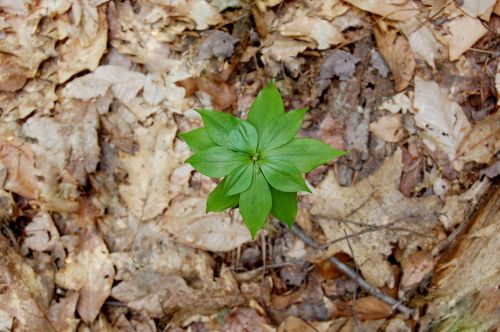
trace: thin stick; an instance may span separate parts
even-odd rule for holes
[[[393,308],[398,310],[403,313],[412,316],[416,313],[413,309],[409,308],[381,291],[376,287],[364,280],[362,276],[357,273],[348,266],[333,256],[328,259],[334,266],[357,283],[360,287],[378,299],[388,304]],[[301,229],[296,225],[292,229],[292,233],[301,239],[305,243],[309,246],[315,249],[319,249],[320,245],[316,242],[308,235]]]

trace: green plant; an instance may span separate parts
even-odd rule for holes
[[[295,138],[307,109],[301,109],[285,112],[281,95],[272,81],[268,86],[260,91],[249,110],[247,120],[239,119],[228,114],[211,110],[197,110],[203,119],[204,127],[179,134],[195,154],[186,160],[200,173],[213,178],[225,177],[207,198],[207,212],[215,212],[238,206],[244,221],[253,238],[264,225],[270,213],[292,228],[297,212],[297,191],[310,191],[301,174],[312,170],[318,166],[344,154],[344,151],[335,150],[323,142],[310,138]]]

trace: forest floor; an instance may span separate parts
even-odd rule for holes
[[[0,0],[0,319],[0,331],[429,331],[488,331],[499,327],[500,237],[498,188],[500,137],[500,1],[490,0],[294,0]],[[191,151],[176,134],[202,126],[195,108],[212,108],[244,118],[255,96],[272,78],[282,93],[286,110],[310,107],[298,136],[313,137],[350,153],[306,175],[312,193],[299,195],[298,227],[321,247],[313,248],[273,219],[253,242],[236,209],[222,213],[205,213],[206,196],[218,184],[184,163]],[[415,311],[410,316],[371,295],[329,262],[334,256],[379,290]]]

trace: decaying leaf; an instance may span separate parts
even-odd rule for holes
[[[485,118],[473,126],[471,130],[458,147],[457,153],[460,162],[474,162],[484,164],[489,164],[494,157],[500,150],[500,112],[495,112],[495,113]]]
[[[388,142],[397,142],[401,140],[404,136],[405,130],[403,126],[401,117],[397,116],[384,116],[379,119],[375,122],[370,123],[370,131],[374,133],[378,137]]]
[[[447,24],[446,27],[449,31],[449,35],[447,39],[449,51],[449,57],[450,61],[455,61],[466,51],[476,43],[480,38],[486,34],[488,30],[483,25],[479,19],[464,15],[456,18]]]
[[[128,183],[120,185],[120,194],[126,203],[130,212],[140,220],[147,220],[155,217],[164,211],[170,200],[178,192],[178,187],[169,183],[169,178],[175,167],[179,165],[181,161],[173,152],[173,143],[177,130],[176,126],[169,120],[162,116],[157,118],[154,125],[150,128],[139,126],[136,128],[135,133],[139,146],[139,150],[133,155],[126,153],[121,153],[120,158],[128,174]]]
[[[171,205],[166,214],[165,219],[165,229],[177,239],[182,242],[200,249],[216,252],[226,252],[238,248],[243,244],[252,240],[250,234],[239,216],[237,218],[231,216],[226,213],[211,213],[207,215],[205,211],[205,197],[191,197],[175,203]]]
[[[392,157],[386,159],[383,165],[373,174],[352,187],[342,187],[336,182],[334,174],[330,173],[317,189],[317,193],[311,197],[312,208],[311,212],[317,219],[329,241],[339,240],[347,235],[360,234],[349,241],[353,251],[354,259],[366,279],[376,285],[381,287],[385,285],[394,286],[395,281],[392,269],[387,259],[396,245],[405,252],[403,258],[415,251],[417,247],[424,248],[430,248],[435,244],[436,238],[428,235],[432,233],[432,229],[438,227],[437,220],[437,213],[440,203],[438,198],[434,196],[418,198],[407,198],[398,190],[402,167],[402,150],[397,150]],[[330,246],[324,257],[328,257],[338,252],[351,253],[350,248],[346,241],[341,241]],[[330,203],[335,200],[335,204]]]
[[[481,16],[484,14],[489,13],[491,14],[491,12],[497,1],[495,0],[463,0],[460,4],[460,8],[469,16],[474,17]]]
[[[84,100],[88,100],[102,96],[111,88],[115,97],[126,103],[136,96],[139,91],[143,88],[146,80],[142,73],[130,71],[115,65],[104,65],[99,67],[93,72],[84,76],[75,79],[66,85],[64,89],[65,95],[68,97],[76,98]]]
[[[379,28],[375,27],[374,31],[377,43],[378,49],[389,67],[390,68],[394,78],[396,91],[404,90],[409,84],[413,77],[413,75],[416,65],[412,50],[408,41],[404,36],[398,35],[396,30],[383,31]]]
[[[79,296],[78,292],[71,291],[62,298],[58,299],[58,301],[53,301],[51,305],[48,313],[48,317],[54,327],[55,330],[59,332],[68,332],[75,331],[80,321],[80,319],[75,318],[75,313],[77,306]]]
[[[16,330],[23,331],[56,331],[48,319],[47,316],[49,297],[41,282],[40,278],[33,269],[25,260],[12,246],[8,239],[0,234],[0,280],[2,287],[0,294],[0,316],[7,320],[15,321]]]
[[[400,21],[409,19],[415,17],[418,13],[418,8],[413,1],[414,0],[403,1],[400,3],[395,4],[385,0],[344,0],[347,2],[361,9],[384,17],[389,19],[396,20]]]
[[[417,76],[415,79],[415,93],[414,106],[418,110],[415,119],[417,125],[424,130],[424,143],[432,150],[439,148],[445,152],[452,161],[456,158],[457,150],[465,136],[469,133],[471,126],[466,116],[458,103],[450,100],[445,90],[441,88],[438,84],[432,81],[427,81]]]
[[[95,229],[89,226],[83,232],[78,248],[76,252],[71,254],[67,257],[63,266],[56,274],[56,283],[60,287],[80,292],[77,308],[79,314],[83,321],[90,324],[98,315],[102,305],[106,299],[111,293],[111,289],[115,272],[113,266],[107,247]]]
[[[25,229],[26,234],[26,238],[23,244],[27,247],[33,250],[37,251],[41,251],[50,250],[51,248],[59,238],[59,233],[52,220],[51,216],[46,212],[42,212],[33,217],[31,222]]]
[[[20,141],[14,140],[0,140],[0,168],[6,168],[6,177],[5,182],[1,184],[5,190],[11,191],[27,198],[33,199],[38,197],[39,188],[39,184],[36,177],[37,172],[34,166],[35,161],[33,153],[29,146]]]
[[[291,21],[280,26],[279,30],[282,35],[287,37],[291,37],[308,42],[313,41],[319,50],[327,49],[330,46],[339,44],[343,42],[344,38],[340,30],[329,22],[317,17],[310,17],[299,15]]]

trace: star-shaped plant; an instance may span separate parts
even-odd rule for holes
[[[297,191],[310,191],[301,174],[346,153],[335,149],[322,142],[311,138],[296,138],[305,113],[308,109],[301,109],[285,112],[281,95],[273,82],[260,91],[249,110],[247,120],[240,119],[228,114],[211,110],[196,110],[201,116],[205,126],[179,135],[188,145],[195,154],[185,161],[189,163],[199,172],[213,178],[225,177],[208,197],[206,212],[218,212],[239,205],[241,215],[253,238],[265,224],[270,213],[292,228],[297,212]]]

